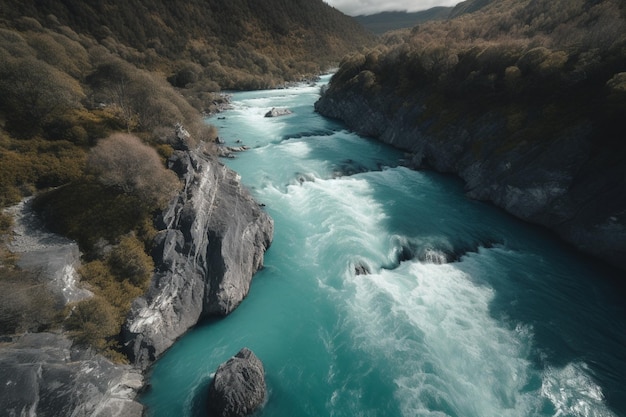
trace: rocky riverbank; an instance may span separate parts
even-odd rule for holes
[[[137,392],[143,386],[143,377],[141,372],[128,365],[116,365],[89,350],[73,347],[71,341],[62,335],[49,333],[24,334],[14,340],[5,338],[0,345],[0,383],[2,387],[0,391],[0,408],[5,416],[28,416],[51,417],[55,416],[98,417],[141,417],[144,406],[134,400]]]
[[[161,216],[161,229],[153,255],[157,268],[148,293],[134,302],[122,332],[124,345],[131,360],[138,366],[145,369],[202,317],[226,315],[236,308],[247,295],[253,274],[262,267],[264,254],[271,242],[273,234],[273,221],[259,206],[241,184],[238,175],[201,150],[191,151],[177,151],[169,160],[170,167],[183,179],[184,189],[179,196]]]
[[[594,126],[584,119],[560,130],[558,134],[540,142],[527,140],[507,134],[507,117],[495,109],[479,116],[453,115],[445,108],[432,108],[433,104],[413,97],[415,105],[403,106],[392,93],[368,94],[340,86],[326,90],[315,106],[318,113],[344,121],[350,128],[363,135],[375,138],[409,152],[409,165],[415,168],[431,168],[441,172],[458,174],[465,182],[467,194],[473,198],[490,201],[521,219],[548,227],[577,248],[626,270],[626,168],[621,157],[609,150],[594,145]]]
[[[184,183],[184,189],[162,214],[159,220],[161,230],[153,253],[156,269],[149,291],[134,302],[121,335],[132,365],[117,365],[88,349],[78,348],[63,334],[43,333],[26,334],[19,337],[6,337],[0,341],[0,383],[5,388],[0,393],[0,407],[11,415],[127,417],[140,417],[144,407],[134,400],[143,383],[142,372],[202,317],[226,315],[236,308],[247,295],[253,274],[263,265],[264,253],[270,245],[273,234],[273,222],[241,184],[237,174],[223,165],[213,156],[199,148],[195,150],[178,150],[169,160],[170,168],[176,172]],[[76,243],[52,234],[41,232],[26,203],[14,208],[16,228],[12,250],[20,253],[24,267],[41,268],[68,303],[90,295],[77,285],[70,270],[80,257]],[[61,257],[65,263],[53,262],[61,250],[70,255]]]

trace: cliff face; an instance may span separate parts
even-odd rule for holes
[[[157,238],[157,245],[153,252],[157,269],[148,293],[134,302],[122,332],[125,346],[133,362],[144,369],[157,358],[202,317],[214,315],[221,316],[228,314],[241,303],[247,294],[253,274],[262,266],[265,249],[269,247],[273,233],[273,221],[258,205],[241,185],[238,175],[201,151],[177,151],[169,161],[170,166],[184,181],[185,189],[162,215],[163,230]]]
[[[392,94],[362,94],[356,89],[330,88],[315,105],[316,110],[324,115],[342,120],[358,133],[375,138],[409,152],[412,166],[433,168],[438,171],[458,174],[465,181],[467,194],[473,198],[490,201],[521,219],[546,226],[579,249],[626,269],[626,168],[619,154],[593,146],[595,134],[593,125],[585,119],[561,129],[558,133],[541,142],[521,139],[512,140],[507,131],[507,119],[495,110],[483,113],[480,117],[462,116],[450,119],[445,108],[433,110],[432,104],[415,96],[413,106],[400,106]]]

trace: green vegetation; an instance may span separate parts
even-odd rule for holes
[[[470,1],[459,4],[452,14],[455,18],[446,21],[424,23],[411,29],[387,34],[380,45],[364,53],[356,53],[345,59],[331,83],[330,92],[354,92],[367,98],[383,96],[396,103],[385,110],[392,113],[401,107],[419,108],[428,103],[415,121],[429,122],[431,134],[436,137],[438,128],[446,124],[444,120],[476,119],[486,112],[499,112],[508,123],[507,137],[511,140],[544,140],[568,126],[586,121],[592,125],[598,146],[624,147],[621,124],[626,114],[626,96],[623,89],[626,66],[626,25],[624,3],[616,0],[574,0]]]

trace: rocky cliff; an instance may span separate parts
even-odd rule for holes
[[[178,151],[169,159],[169,165],[184,181],[184,190],[161,216],[161,229],[153,255],[157,269],[148,292],[134,302],[122,332],[124,345],[132,361],[141,368],[146,368],[202,317],[226,315],[239,305],[248,293],[252,276],[263,264],[264,253],[269,246],[273,235],[273,221],[259,206],[241,185],[238,175],[198,148],[194,151]]]
[[[315,105],[316,110],[324,115],[342,120],[351,128],[363,135],[373,137],[410,153],[410,163],[414,168],[427,167],[442,172],[455,173],[465,181],[467,194],[473,198],[490,201],[521,219],[548,227],[582,251],[594,255],[626,270],[626,166],[620,153],[593,144],[598,136],[593,124],[583,118],[540,141],[527,140],[510,135],[510,120],[496,109],[482,113],[479,117],[455,113],[414,96],[412,106],[401,105],[393,94],[369,94],[354,88],[335,87],[327,90]]]
[[[35,333],[24,335],[13,341],[4,340],[0,348],[0,386],[0,408],[3,416],[24,416],[129,417],[138,417],[142,415],[143,406],[134,400],[137,391],[143,384],[143,375],[128,365],[116,365],[99,355],[73,347],[71,341],[63,336],[49,333]]]

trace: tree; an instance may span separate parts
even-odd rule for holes
[[[107,343],[107,339],[112,337],[119,333],[120,328],[117,322],[115,312],[113,308],[107,301],[100,297],[96,296],[87,300],[81,301],[69,306],[69,314],[65,322],[65,326],[71,333],[75,341],[82,345],[89,345],[101,350],[105,348]]]
[[[111,252],[108,259],[108,262],[112,271],[120,281],[128,280],[130,284],[145,290],[154,269],[154,264],[152,258],[145,253],[143,245],[136,237],[130,235],[121,239],[120,243]]]
[[[80,102],[85,96],[81,86],[77,81],[65,73],[40,60],[33,57],[27,57],[9,61],[4,65],[0,74],[0,104],[7,114],[7,129],[22,136],[31,136],[38,133],[50,118],[74,108],[82,108]]]
[[[89,169],[96,175],[99,182],[104,185],[138,197],[149,208],[161,208],[173,197],[180,186],[180,182],[175,174],[164,167],[158,153],[151,147],[142,143],[138,137],[130,134],[116,133],[102,140],[90,151],[87,164]]]

